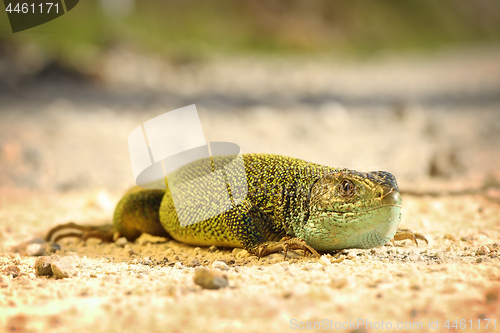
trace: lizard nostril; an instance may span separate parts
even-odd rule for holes
[[[399,193],[395,191],[392,191],[384,195],[382,195],[382,199],[381,201],[383,205],[401,205],[402,201],[401,197]]]

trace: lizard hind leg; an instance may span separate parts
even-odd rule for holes
[[[108,224],[95,226],[91,225],[82,225],[71,222],[62,224],[56,226],[49,230],[45,238],[46,241],[51,241],[56,242],[63,238],[74,237],[78,238],[85,241],[90,238],[95,238],[100,239],[104,242],[113,242],[116,231],[112,224]]]

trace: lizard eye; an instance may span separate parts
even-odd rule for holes
[[[354,194],[355,188],[353,184],[349,181],[347,180],[343,180],[339,185],[339,191],[342,196],[350,196]]]

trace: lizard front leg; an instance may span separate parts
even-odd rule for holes
[[[407,239],[412,240],[414,241],[418,248],[418,244],[417,239],[419,239],[425,241],[427,245],[428,244],[428,240],[422,234],[414,232],[410,229],[406,229],[398,228],[392,240],[392,241],[394,245],[394,241],[398,241]]]
[[[304,242],[306,241],[296,238],[285,237],[285,231],[278,224],[274,223],[270,217],[252,204],[250,201],[246,200],[239,205],[228,212],[224,213],[223,218],[231,231],[247,251],[255,255],[259,258],[273,253],[284,252],[285,259],[288,251],[299,249],[304,251],[304,254],[310,253],[314,256],[319,257],[318,252]]]
[[[263,256],[269,255],[269,254],[284,251],[284,259],[286,259],[287,254],[288,250],[303,250],[305,255],[308,253],[312,254],[314,257],[319,258],[320,256],[318,252],[313,248],[306,244],[304,240],[297,238],[284,237],[278,242],[271,241],[267,242],[261,244],[254,249],[259,259]]]

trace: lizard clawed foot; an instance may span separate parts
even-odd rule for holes
[[[54,243],[64,238],[71,237],[76,237],[84,241],[90,238],[95,238],[100,239],[104,242],[114,242],[115,231],[116,232],[112,224],[109,224],[97,226],[85,225],[81,225],[71,222],[62,224],[56,226],[49,230],[45,238],[46,241],[53,241]],[[68,232],[58,233],[65,230],[68,229]],[[52,237],[56,234],[55,238],[52,240]],[[70,230],[78,230],[76,232]]]
[[[258,261],[262,257],[270,254],[282,251],[284,252],[284,261],[286,258],[288,250],[294,250],[299,249],[304,251],[304,257],[307,253],[311,253],[315,257],[319,258],[320,256],[316,250],[306,244],[304,240],[297,238],[285,237],[278,242],[266,242],[258,246],[255,251],[258,257]]]
[[[414,232],[408,229],[397,229],[396,234],[395,233],[393,240],[392,238],[392,242],[394,245],[394,241],[398,241],[407,239],[415,241],[414,242],[418,248],[418,244],[417,239],[419,239],[425,241],[428,246],[428,241],[422,234]]]

